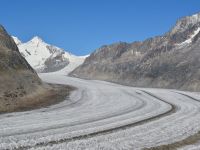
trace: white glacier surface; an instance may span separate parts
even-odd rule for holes
[[[36,110],[5,114],[0,115],[0,149],[49,149],[71,149],[75,150],[84,149],[90,150],[126,149],[134,150],[166,144],[181,140],[200,131],[200,97],[199,93],[182,92],[174,90],[164,89],[150,89],[130,87],[124,86],[102,81],[90,80],[84,80],[65,76],[61,71],[56,73],[51,73],[39,74],[43,81],[51,83],[72,85],[78,88],[70,96],[70,98],[58,104]]]

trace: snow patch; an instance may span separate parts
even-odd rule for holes
[[[198,29],[194,31],[194,33],[188,38],[190,39],[188,39],[183,42],[179,44],[176,45],[181,46],[182,46],[192,43],[193,38],[200,32],[200,26]]]

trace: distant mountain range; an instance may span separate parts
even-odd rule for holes
[[[150,38],[142,42],[138,41],[131,43],[121,42],[110,45],[103,46],[95,51],[86,59],[84,63],[77,68],[69,74],[72,76],[89,79],[93,79],[104,80],[132,86],[146,87],[167,88],[174,88],[179,89],[199,91],[200,89],[200,13],[190,16],[184,17],[178,20],[175,26],[168,32],[161,36]]]
[[[37,72],[53,72],[64,69],[65,67],[65,73],[67,74],[78,66],[83,63],[83,62],[87,56],[76,56],[72,54],[71,54],[64,50],[55,46],[45,43],[42,39],[36,36],[34,37],[29,41],[25,43],[23,43],[16,37],[12,36],[12,37],[17,45],[21,54],[28,62]]]

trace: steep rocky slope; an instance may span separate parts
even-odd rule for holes
[[[145,87],[170,88],[199,91],[200,89],[200,13],[194,15],[185,17],[178,20],[175,26],[168,32],[162,36],[158,36],[153,38],[150,38],[142,42],[138,42],[128,43],[122,42],[110,45],[103,46],[94,52],[86,59],[84,63],[72,72],[69,75],[89,79],[94,79],[105,80],[127,85]]]
[[[67,67],[67,69],[71,71],[77,67],[81,64],[82,64],[85,59],[85,57],[83,56],[76,56],[72,54],[67,52],[62,49],[52,45],[48,44],[38,37],[37,36],[33,38],[29,41],[25,43],[22,43],[18,38],[13,36],[13,38],[18,47],[21,54],[28,62],[37,72],[54,72],[62,69],[66,67]]]
[[[60,94],[58,89],[61,87],[55,86],[50,86],[41,82],[40,78],[38,77],[36,73],[23,57],[21,55],[19,51],[17,46],[12,38],[11,38],[3,27],[4,26],[0,26],[0,112],[10,112],[20,110],[24,110],[38,107],[46,105],[52,103],[56,103],[51,100],[67,95],[69,90],[64,88],[66,93],[60,92]]]

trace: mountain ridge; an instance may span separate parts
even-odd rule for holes
[[[30,40],[24,43],[20,41],[17,37],[13,36],[12,36],[20,51],[20,52],[22,55],[36,71],[40,73],[43,72],[53,72],[61,70],[67,67],[67,66],[72,68],[68,68],[68,72],[66,72],[66,74],[74,69],[81,64],[82,64],[86,56],[76,56],[58,47],[47,43],[37,36],[35,36]]]
[[[71,76],[88,79],[93,79],[104,80],[118,83],[127,85],[143,87],[166,88],[174,88],[187,90],[200,91],[200,80],[198,77],[200,74],[198,71],[200,67],[198,65],[200,60],[198,59],[200,48],[200,13],[191,16],[187,16],[178,20],[173,28],[167,32],[163,35],[150,38],[143,41],[128,43],[124,42],[116,43],[110,45],[106,45],[97,49],[87,58],[83,64],[70,73],[70,77]]]

